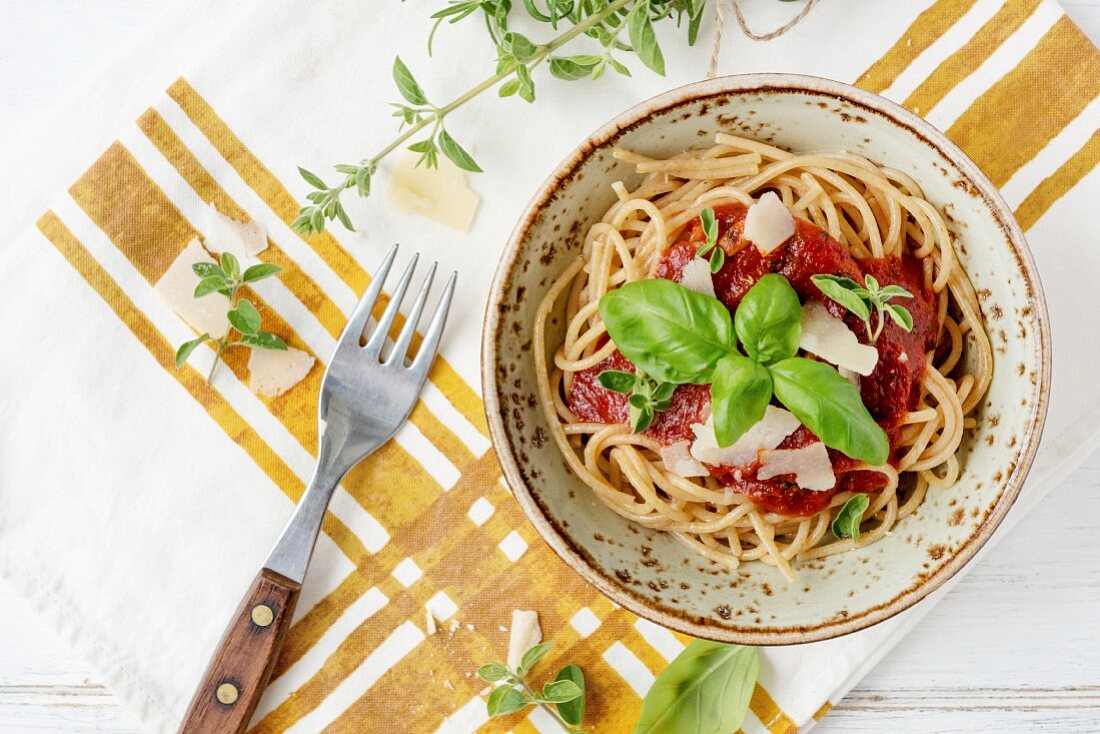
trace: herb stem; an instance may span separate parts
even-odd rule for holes
[[[227,344],[224,337],[218,342],[214,360],[207,375],[206,381],[209,385],[212,381],[212,379],[215,371],[221,359],[222,352]]]
[[[584,729],[574,728],[564,720],[556,710],[540,699],[536,693],[529,686],[523,678],[517,677],[518,684],[529,697],[541,708],[548,712],[567,734],[580,734]]]
[[[439,125],[444,117],[507,78],[516,74],[516,69],[494,74],[442,107],[436,108],[433,113],[414,123],[369,159],[365,159],[361,165],[375,167],[383,159],[411,137],[431,124]],[[635,0],[614,0],[605,8],[582,21],[540,47],[540,52],[529,62],[523,65],[529,70],[535,67],[547,58],[550,54],[576,37],[584,33]],[[355,174],[347,175],[344,181],[330,189],[326,194],[329,200],[338,196],[344,190],[355,185]]]

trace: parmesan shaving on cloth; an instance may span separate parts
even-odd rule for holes
[[[230,300],[225,295],[215,292],[196,299],[194,293],[198,280],[191,266],[200,263],[215,263],[197,239],[193,239],[175,259],[154,286],[156,293],[198,334],[206,333],[217,340],[226,334],[229,326],[226,315],[230,307]]]
[[[252,349],[249,361],[249,387],[258,394],[269,397],[275,397],[284,393],[305,378],[315,363],[315,359],[306,352],[295,348],[289,348],[285,351],[264,349]]]
[[[468,186],[466,173],[445,157],[439,159],[437,168],[430,168],[425,165],[417,166],[418,154],[404,150],[398,157],[385,192],[385,204],[394,211],[418,214],[461,232],[468,232],[478,209],[480,196]]]
[[[204,243],[207,250],[216,255],[226,252],[233,254],[242,263],[266,249],[268,244],[265,229],[255,221],[244,223],[233,219],[220,213],[211,201],[207,210]]]
[[[507,667],[514,672],[520,667],[523,655],[532,647],[540,643],[542,639],[542,635],[538,620],[538,615],[536,611],[514,610],[512,614],[512,620],[507,661]]]

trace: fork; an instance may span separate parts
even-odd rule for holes
[[[430,267],[406,323],[387,354],[383,354],[387,337],[417,266],[418,256],[414,254],[376,325],[370,330],[371,315],[399,248],[394,244],[345,326],[324,376],[318,406],[319,440],[317,465],[301,500],[227,627],[181,722],[179,734],[227,734],[244,732],[266,687],[290,622],[329,501],[345,473],[395,435],[411,413],[437,351],[455,287],[456,273],[450,276],[415,356],[410,360],[407,355],[430,292],[436,265]]]

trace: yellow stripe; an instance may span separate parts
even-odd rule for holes
[[[1090,138],[1087,143],[1029,194],[1016,210],[1015,215],[1021,227],[1026,230],[1033,226],[1059,198],[1063,196],[1100,163],[1100,128]]]
[[[1100,54],[1068,17],[1062,16],[1017,66],[986,91],[948,130],[947,134],[967,152],[997,186],[1003,185],[1019,167],[1029,161],[1100,93]]]
[[[782,711],[764,687],[757,684],[751,697],[749,707],[771,734],[794,734],[798,728],[797,724]]]
[[[138,126],[202,200],[214,203],[220,213],[240,221],[246,221],[251,218],[221,187],[187,148],[156,110],[148,109],[138,120]],[[339,309],[314,281],[269,238],[267,249],[257,255],[261,260],[279,265],[282,269],[280,279],[307,309],[312,312],[330,335],[338,339],[346,319]]]
[[[249,215],[227,194],[187,148],[163,118],[154,109],[149,109],[138,119],[138,126],[197,194],[205,201],[214,203],[222,214],[241,221],[250,219]],[[268,248],[259,254],[260,259],[279,265],[283,270],[278,277],[304,306],[313,313],[332,337],[339,338],[346,318],[336,305],[308,275],[269,238]],[[469,451],[454,434],[434,417],[419,400],[410,419],[433,444],[454,464],[460,465],[473,458]]]
[[[812,717],[814,721],[819,721],[833,708],[832,703],[827,700],[813,715]]]
[[[197,233],[124,147],[116,141],[69,190],[73,198],[147,279],[152,285],[163,274],[164,260],[171,262]],[[296,388],[274,398],[261,398],[269,410],[310,454],[315,454],[317,441],[317,400],[323,375],[323,364],[319,361]],[[396,442],[389,441],[357,468],[358,474],[349,474],[349,480],[356,476],[384,476],[388,484],[400,483],[441,489],[429,473]],[[283,319],[249,288],[241,291],[262,312],[265,328],[283,337],[290,345],[308,352],[309,348]],[[242,382],[247,382],[247,350],[237,349],[225,352],[225,363]],[[362,486],[348,480],[344,485],[369,510]]]
[[[922,12],[906,30],[891,49],[862,74],[856,81],[856,85],[873,92],[879,93],[888,88],[911,63],[968,12],[977,0],[939,0],[935,4]]]
[[[243,449],[280,490],[293,502],[297,502],[304,490],[303,482],[232,408],[193,368],[186,366],[177,370],[174,365],[174,349],[158,331],[145,315],[141,313],[106,271],[53,212],[49,211],[38,220],[37,227],[112,310],[159,364],[200,404],[231,440]],[[355,535],[335,517],[327,515],[323,527],[349,559],[355,562],[367,554],[366,550]]]
[[[299,205],[278,179],[243,143],[189,83],[181,77],[167,90],[170,96],[215,148],[276,215],[289,225],[297,216]],[[435,361],[429,376],[459,412],[484,435],[489,436],[480,397],[443,358],[439,357]],[[305,240],[337,274],[357,293],[361,293],[370,282],[370,277],[357,262],[327,231]],[[383,308],[388,296],[383,296],[378,307]],[[404,319],[399,315],[395,328],[399,328]]]
[[[1042,0],[1008,0],[987,23],[957,51],[942,62],[930,76],[905,100],[904,105],[918,114],[926,114],[963,80],[969,76],[1011,35],[1031,16]]]

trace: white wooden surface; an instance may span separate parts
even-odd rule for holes
[[[824,734],[844,732],[893,732],[919,734],[934,732],[1047,732],[1070,733],[1100,732],[1100,526],[1100,455],[1096,455],[1065,482],[948,595],[908,638],[825,718],[817,730]],[[92,75],[108,54],[152,23],[167,3],[157,0],[0,0],[0,17],[5,25],[0,42],[0,146],[18,138],[17,133]],[[85,732],[138,733],[139,725],[97,681],[86,665],[60,644],[21,600],[0,586],[0,732]],[[1062,4],[1092,39],[1100,41],[1100,0],[1069,0]]]

